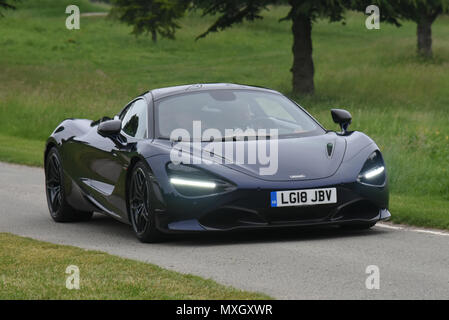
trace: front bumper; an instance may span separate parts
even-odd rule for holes
[[[233,230],[299,226],[333,225],[339,225],[355,223],[373,223],[383,220],[388,220],[391,215],[388,209],[388,187],[370,187],[355,183],[320,187],[337,187],[338,204],[297,207],[279,207],[271,208],[270,203],[270,192],[275,191],[282,191],[275,189],[238,189],[230,193],[196,199],[189,199],[177,196],[169,199],[167,208],[157,214],[158,229],[165,232],[212,231],[229,231]]]

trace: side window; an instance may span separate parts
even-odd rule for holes
[[[148,110],[147,103],[143,99],[139,99],[132,104],[127,110],[122,120],[122,130],[128,135],[135,138],[139,139],[143,139],[147,137],[148,127]]]

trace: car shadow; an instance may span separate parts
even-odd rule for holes
[[[165,235],[163,239],[158,245],[197,246],[208,246],[231,245],[258,243],[272,243],[298,241],[318,241],[332,239],[349,238],[372,237],[391,232],[390,230],[375,228],[367,230],[351,230],[343,229],[337,226],[314,226],[312,227],[291,227],[271,229],[249,230],[239,230],[227,232],[213,232],[195,233],[175,234]],[[92,228],[99,229],[104,233],[109,233],[115,237],[120,237],[123,239],[131,239],[137,242],[139,241],[135,237],[131,226],[121,223],[110,217],[102,215],[96,214],[92,220],[86,223]]]
[[[386,232],[385,230],[374,229],[366,230],[347,230],[334,226],[329,226],[325,227],[293,227],[274,229],[256,230],[252,230],[212,233],[177,235],[166,240],[167,243],[175,244],[181,246],[206,246],[231,245],[259,243],[271,243],[309,241],[319,241],[333,239],[366,237],[377,236]]]

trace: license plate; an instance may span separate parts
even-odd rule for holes
[[[271,207],[301,206],[306,206],[337,203],[337,192],[336,188],[327,188],[325,189],[319,189],[297,190],[283,191],[271,192]]]

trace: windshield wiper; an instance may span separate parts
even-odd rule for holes
[[[222,139],[223,143],[225,141],[245,141],[246,139],[249,140],[258,140],[262,138],[269,139],[272,137],[269,135],[260,136],[258,135],[253,135],[249,136],[245,135],[235,135],[233,136],[223,137]]]

